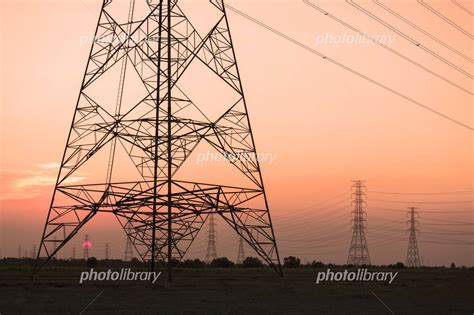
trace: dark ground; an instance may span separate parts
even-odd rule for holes
[[[29,280],[29,272],[25,270],[5,270],[0,270],[0,314],[79,314],[84,310],[83,314],[189,314],[198,313],[265,314],[269,313],[278,314],[474,314],[474,272],[466,269],[462,270],[441,269],[417,270],[401,269],[395,281],[390,285],[380,283],[332,282],[315,285],[316,273],[325,269],[304,268],[284,270],[285,275],[282,279],[272,270],[267,268],[259,269],[181,269],[175,271],[172,286],[166,289],[166,275],[162,275],[154,286],[148,283],[112,282],[87,283],[79,285],[80,270],[58,271],[46,270],[41,272],[32,284]]]

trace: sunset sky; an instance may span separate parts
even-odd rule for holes
[[[385,264],[405,260],[407,242],[405,210],[412,205],[420,210],[420,250],[426,264],[474,264],[474,180],[473,131],[433,113],[350,72],[262,28],[229,10],[228,15],[257,150],[275,158],[272,162],[262,161],[262,171],[281,257],[295,255],[303,259],[345,263],[350,242],[351,180],[360,179],[367,181],[367,200],[368,244],[373,264]],[[33,244],[39,243],[76,102],[91,44],[82,42],[93,34],[102,3],[96,0],[5,0],[1,2],[0,153],[0,247],[2,256],[16,257],[19,245],[30,254]],[[469,126],[474,127],[472,66],[474,29],[471,15],[450,1],[426,0],[428,4],[456,23],[454,27],[415,1],[379,0],[439,40],[434,40],[398,19],[370,0],[354,1],[423,45],[417,46],[365,15],[343,0],[311,0],[314,4],[363,32],[373,35],[395,36],[390,48],[406,58],[374,44],[316,44],[316,37],[327,35],[357,35],[353,31],[298,0],[228,0],[227,3],[342,64],[420,103]],[[122,258],[125,238],[115,218],[102,215],[85,227],[73,242],[78,256],[82,255],[80,245],[86,232],[91,236],[93,254],[103,258],[104,243],[110,243],[112,256]],[[222,221],[218,221],[218,253],[234,259],[237,254],[237,239]],[[184,8],[197,9],[188,18],[204,28],[210,16],[199,14],[199,5],[207,5],[207,1],[180,0]],[[202,258],[205,253],[205,229],[188,255]],[[460,4],[473,11],[472,1],[458,0]],[[75,175],[73,181],[80,183],[89,174]],[[189,171],[198,173],[203,166],[191,161],[195,167]],[[205,82],[195,85],[206,96]],[[60,257],[70,257],[70,249],[66,248]],[[470,62],[452,50],[470,57]]]

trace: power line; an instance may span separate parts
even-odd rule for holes
[[[464,29],[458,25],[450,19],[445,16],[428,4],[423,1],[425,0],[417,0],[417,2],[430,11],[455,28],[465,35],[472,39],[474,39],[474,36]]]
[[[437,210],[424,210],[419,212],[422,213],[427,213],[442,214],[459,213],[463,213],[474,214],[474,209],[459,209],[457,205],[455,209],[456,210],[445,210],[445,208]]]
[[[470,213],[474,211],[474,210],[456,210],[436,211],[426,210],[417,211],[420,213],[427,213],[442,214],[461,213]],[[371,209],[385,211],[401,212],[405,212],[404,210],[398,209],[389,208],[377,207],[371,207]]]
[[[315,206],[317,206],[322,205],[330,201],[346,195],[349,193],[350,193],[350,191],[346,191],[344,192],[339,194],[331,197],[327,199],[326,200],[311,204],[302,208],[298,210],[294,210],[299,214],[304,214],[309,213],[313,211]],[[335,204],[330,204],[332,205],[325,205],[324,208],[323,208],[319,210],[324,210],[334,205]],[[350,198],[344,198],[346,199],[340,201],[339,203],[343,201],[350,200]],[[303,210],[307,210],[310,209],[310,211],[305,211]],[[291,216],[290,219],[292,218]]]
[[[474,78],[474,76],[469,73],[451,62],[422,44],[418,41],[407,35],[399,30],[395,27],[388,23],[356,3],[352,0],[346,0],[346,2],[358,10],[379,23],[388,28],[397,34],[421,49],[439,60],[464,75],[472,79]]]
[[[474,191],[470,190],[472,191],[461,191],[441,192],[421,192],[417,193],[403,192],[395,192],[375,191],[368,191],[369,193],[373,194],[379,194],[398,195],[447,195],[466,194],[470,194],[474,193]]]
[[[474,13],[467,8],[465,7],[461,4],[456,1],[458,0],[451,0],[451,2],[466,12],[472,16],[473,14],[474,16]]]
[[[471,95],[474,95],[472,92],[439,74],[426,67],[403,54],[375,39],[369,36],[365,33],[346,22],[339,18],[331,14],[320,7],[314,4],[308,0],[303,0],[303,2],[312,8],[320,12],[326,16],[355,32],[367,39],[373,43],[387,50],[401,58],[429,73],[434,76],[459,89]]]
[[[317,221],[318,223],[322,223],[329,222],[335,219],[349,214],[347,212],[348,206],[344,206],[339,208],[327,208],[322,210],[328,210],[324,212],[314,212],[311,216],[307,216],[306,219],[302,218],[294,218],[290,219],[290,218],[286,219],[281,217],[274,221],[280,223],[284,223],[286,227],[296,226],[294,225],[300,226],[299,224],[305,225],[308,222]]]
[[[422,204],[449,204],[468,203],[473,203],[474,201],[474,200],[470,200],[450,201],[403,201],[387,200],[375,199],[371,199],[371,201],[385,202],[388,203],[408,203],[415,204],[413,203]]]
[[[284,216],[274,218],[274,221],[282,221],[294,223],[302,220],[306,222],[307,220],[307,216],[310,215],[314,215],[318,217],[323,217],[330,216],[335,213],[339,211],[343,210],[346,208],[341,208],[335,209],[331,207],[333,207],[341,204],[345,202],[349,202],[350,198],[346,198],[342,200],[341,200],[330,205],[325,206],[324,208],[314,208],[309,211],[303,211],[305,212],[297,211],[292,211],[293,214],[297,214],[299,216],[297,217],[292,216],[290,217],[282,217]],[[301,218],[302,215],[304,215],[304,218]]]
[[[398,18],[406,23],[412,27],[430,38],[434,41],[456,54],[472,63],[473,59],[452,47],[430,33],[423,29],[404,17],[388,7],[388,6],[383,4],[378,0],[373,0],[374,3],[394,16]]]
[[[429,232],[423,231],[423,234],[443,235],[460,235],[465,236],[470,235],[474,235],[474,232],[465,233],[463,232],[451,232],[447,233],[443,232]]]
[[[463,245],[474,246],[474,243],[469,243],[451,242],[445,242],[429,241],[425,241],[421,240],[420,243],[438,244],[439,245]]]
[[[474,222],[458,221],[449,220],[437,218],[429,218],[430,221],[440,222],[456,224],[465,225],[474,225]]]
[[[442,225],[451,226],[474,225],[474,223],[423,223],[423,225],[428,225],[437,226]]]
[[[320,223],[318,220],[308,221],[299,225],[287,226],[284,224],[279,224],[277,225],[281,227],[279,229],[279,233],[280,235],[284,235],[303,234],[301,233],[309,234],[316,231],[315,225],[318,224],[318,226],[323,226],[323,230],[328,228],[329,225],[336,223],[341,221],[340,218],[334,218],[334,219],[328,222]],[[345,218],[349,219],[349,215]]]
[[[277,30],[254,18],[239,10],[227,4],[225,6],[230,10],[239,15],[247,19],[273,33],[310,52],[320,57],[329,62],[338,66],[343,69],[352,73],[357,76],[394,94],[416,105],[441,117],[454,123],[473,132],[474,128],[442,113],[430,107],[407,96],[375,80],[337,61],[302,43],[296,40],[289,36],[284,34]]]

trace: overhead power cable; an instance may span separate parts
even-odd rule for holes
[[[471,95],[474,95],[474,93],[467,89],[439,74],[426,67],[410,58],[404,55],[392,48],[377,40],[365,33],[346,22],[339,18],[326,11],[308,0],[303,0],[303,2],[315,10],[321,12],[321,13],[335,21],[349,29],[357,33],[370,41],[375,44],[387,50],[408,62],[418,67],[436,77],[457,88]]]
[[[405,192],[395,192],[375,191],[368,191],[368,193],[375,194],[399,195],[412,195],[416,196],[418,195],[422,196],[427,195],[448,195],[467,194],[474,194],[474,191],[470,190],[471,191],[461,191],[441,192],[421,192],[417,193]]]
[[[401,15],[390,8],[386,5],[382,3],[378,0],[373,0],[374,3],[391,14],[404,22],[425,35],[444,47],[448,49],[452,52],[467,60],[472,63],[473,59],[452,47],[430,33],[415,24]]]
[[[469,130],[472,132],[474,128],[464,123],[438,111],[399,92],[357,71],[343,64],[296,40],[289,36],[284,34],[277,30],[260,21],[237,9],[227,4],[226,3],[226,8],[271,32],[306,50],[339,67],[351,73],[400,97],[411,103],[435,114],[460,126]]]
[[[474,12],[465,7],[456,0],[451,0],[451,2],[464,11],[471,15],[471,16],[474,15]]]
[[[434,8],[428,4],[423,0],[417,0],[417,2],[430,11],[455,28],[462,33],[471,39],[474,39],[474,36],[447,17]]]
[[[473,75],[461,68],[451,62],[437,53],[422,44],[418,41],[402,32],[392,25],[386,22],[382,19],[375,15],[358,4],[353,1],[355,0],[346,0],[346,2],[355,8],[359,11],[371,18],[387,28],[388,28],[417,47],[418,47],[432,56],[471,79],[473,79],[474,77]]]

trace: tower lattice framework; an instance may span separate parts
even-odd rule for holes
[[[407,253],[406,260],[406,265],[409,267],[417,267],[421,266],[421,262],[417,240],[417,230],[418,232],[417,225],[418,225],[417,214],[416,208],[410,207],[407,214],[409,218],[408,224],[409,222],[410,228],[406,231],[409,231],[409,237]]]
[[[366,214],[365,210],[366,202],[366,188],[364,182],[359,180],[355,180],[352,187],[354,199],[353,204],[354,206],[352,224],[352,238],[349,251],[347,263],[355,265],[370,265],[371,263],[366,237]]]
[[[129,235],[134,235],[134,230],[128,223],[124,228],[125,231],[127,236],[126,239],[125,246],[124,261],[131,261],[133,258],[133,251],[131,239]]]
[[[238,252],[236,262],[236,264],[240,264],[239,265],[243,263],[245,259],[244,249],[243,244],[243,240],[240,236],[239,241]]]
[[[208,233],[207,240],[207,248],[206,252],[205,261],[206,263],[210,263],[215,259],[217,258],[216,239],[215,219],[213,214],[209,215]]]
[[[36,271],[67,244],[79,231],[99,213],[107,213],[117,218],[123,228],[131,226],[128,236],[141,260],[149,262],[153,271],[157,262],[183,258],[203,225],[212,212],[232,227],[257,254],[281,274],[281,270],[277,247],[238,68],[224,2],[220,0],[202,1],[206,6],[210,6],[216,18],[208,30],[198,32],[177,0],[104,0],[69,133],[37,257]],[[200,143],[205,143],[223,156],[240,158],[228,158],[227,162],[246,181],[246,185],[223,185],[219,183],[197,182],[190,178],[180,178],[180,171]],[[206,104],[197,104],[186,94],[186,90],[180,83],[192,64],[199,64],[236,95],[232,102],[220,105],[218,117],[211,119],[206,113]],[[131,74],[138,78],[143,93],[137,101],[127,100],[127,83]],[[82,168],[91,163],[103,169],[105,179],[97,180],[98,174],[82,173]],[[122,180],[121,168],[128,162],[137,173]],[[98,88],[93,87],[107,79],[109,73],[116,73],[118,78]],[[127,160],[119,160],[116,155],[119,150],[126,153]],[[126,12],[118,10],[118,5],[126,1]],[[99,156],[107,157],[102,163],[97,160]],[[53,243],[59,245],[54,250]]]

